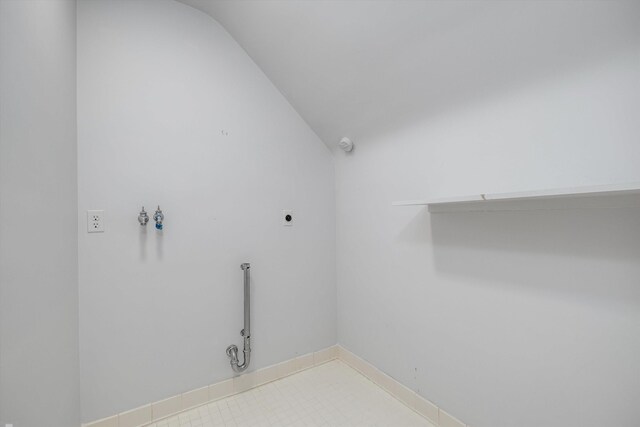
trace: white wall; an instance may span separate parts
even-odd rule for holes
[[[242,312],[242,262],[252,262],[252,370],[335,344],[336,338],[335,239],[334,170],[330,152],[234,41],[211,17],[175,1],[85,1],[78,4],[78,119],[80,323],[82,418],[86,422],[233,376],[225,350],[230,343],[241,344]],[[136,221],[141,204],[152,214],[156,204],[160,204],[166,216],[165,230],[159,234],[150,223],[145,230]],[[105,209],[106,233],[86,234],[86,209]],[[295,227],[281,226],[281,209],[295,209]]]
[[[30,1],[0,0],[0,425],[11,424],[17,427],[67,427],[79,425],[77,233],[76,126],[76,84],[75,1],[55,0]]]
[[[612,209],[539,210],[511,212],[429,214],[423,207],[390,207],[391,201],[567,186],[640,181],[640,122],[637,116],[640,106],[640,42],[635,47],[549,77],[532,79],[530,83],[437,115],[426,116],[404,127],[356,143],[353,154],[337,153],[338,342],[474,427],[597,426],[639,426],[640,360],[640,202],[637,196],[624,203],[632,207]],[[573,36],[571,24],[567,22],[567,33]],[[608,22],[614,32],[616,21]]]

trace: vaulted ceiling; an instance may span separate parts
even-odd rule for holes
[[[532,83],[536,80],[558,76],[638,45],[640,37],[640,1],[503,1],[481,0],[459,1],[381,0],[245,0],[241,1],[209,0],[179,0],[209,14],[225,27],[323,140],[331,147],[344,135],[358,141],[419,119],[424,120],[458,106]]]

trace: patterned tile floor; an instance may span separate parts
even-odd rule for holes
[[[434,427],[428,421],[404,405],[356,371],[339,361],[333,361],[250,390],[246,392],[213,402],[149,425],[151,427],[285,427],[309,426],[326,427]]]

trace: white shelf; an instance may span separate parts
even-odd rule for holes
[[[572,198],[594,196],[621,195],[640,194],[640,182],[632,183],[604,185],[552,189],[520,192],[502,193],[491,193],[456,197],[419,200],[397,201],[392,203],[393,206],[413,206],[417,205],[436,206],[441,206],[468,203],[475,205],[495,201],[542,200],[560,198]]]

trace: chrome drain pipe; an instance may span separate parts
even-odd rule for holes
[[[243,350],[244,356],[244,360],[242,364],[239,364],[238,355],[238,350],[237,346],[232,344],[226,349],[226,353],[230,359],[230,363],[233,371],[240,373],[246,370],[250,363],[251,348],[250,343],[250,266],[249,262],[241,264],[241,268],[244,272],[244,329],[242,329],[240,333],[244,338],[244,346]]]

